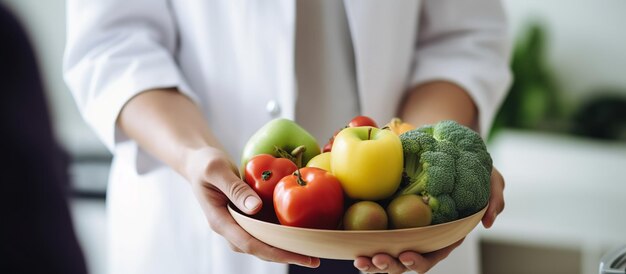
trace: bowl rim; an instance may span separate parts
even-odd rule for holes
[[[484,214],[489,206],[489,202],[480,210],[473,214],[467,216],[463,218],[448,222],[433,225],[429,225],[420,227],[396,229],[374,230],[349,230],[335,229],[337,230],[306,228],[277,224],[256,219],[240,212],[232,203],[228,203],[228,210],[232,215],[235,214],[248,219],[253,222],[262,225],[274,226],[279,229],[284,229],[286,228],[298,230],[305,232],[325,233],[354,234],[375,234],[396,233],[410,231],[416,231],[430,229],[434,229],[438,227],[448,226],[465,221],[467,219],[472,218],[480,214]]]

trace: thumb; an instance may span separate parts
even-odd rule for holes
[[[251,187],[232,172],[227,172],[219,183],[213,184],[220,189],[237,208],[247,214],[253,214],[259,211],[262,205],[262,201],[258,195]]]

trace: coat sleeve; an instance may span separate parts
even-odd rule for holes
[[[116,129],[117,115],[128,100],[143,91],[154,88],[176,87],[195,102],[199,102],[197,97],[189,88],[177,65],[174,55],[177,45],[177,33],[174,20],[168,2],[164,0],[67,0],[67,37],[64,61],[64,78],[74,97],[80,111],[86,121],[109,149],[113,151],[115,144],[129,139],[121,131]]]
[[[479,126],[480,132],[483,137],[487,136],[496,113],[506,94],[512,78],[509,67],[510,47],[507,24],[503,8],[499,0],[424,0],[421,11],[415,58],[415,68],[411,82],[412,86],[435,80],[444,80],[452,82],[465,89],[473,99],[479,111]]]

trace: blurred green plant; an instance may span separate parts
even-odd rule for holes
[[[624,90],[612,88],[595,89],[591,94],[577,110],[572,117],[571,133],[576,135],[598,139],[609,140],[626,140],[626,98]]]
[[[492,137],[500,130],[504,128],[537,129],[537,130],[558,131],[563,130],[558,125],[558,121],[561,117],[562,108],[558,96],[559,92],[557,84],[546,62],[545,54],[546,34],[544,28],[540,23],[533,21],[527,25],[521,36],[517,39],[514,50],[511,67],[514,78],[512,85],[495,119],[491,133]]]

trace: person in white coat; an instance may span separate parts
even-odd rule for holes
[[[247,139],[266,122],[277,117],[293,119],[324,141],[356,114],[364,114],[383,124],[396,115],[417,126],[451,118],[486,135],[511,79],[508,67],[509,49],[504,12],[498,0],[412,0],[390,1],[362,0],[286,0],[264,1],[239,0],[67,0],[67,45],[64,63],[64,75],[84,118],[114,155],[110,175],[107,199],[110,273],[286,273],[288,263],[317,268],[321,260],[271,247],[253,238],[235,223],[225,207],[230,201],[245,213],[257,212],[262,205],[257,195],[237,176],[235,164]],[[424,272],[450,253],[458,244],[426,255],[408,251],[395,258],[386,254],[356,258],[354,266],[364,272],[400,273],[409,270]],[[494,169],[492,180],[492,196],[483,224],[489,228],[504,205],[502,176]]]

